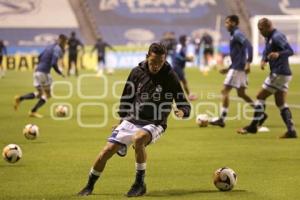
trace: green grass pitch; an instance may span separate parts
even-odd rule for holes
[[[36,119],[28,118],[27,114],[31,107],[35,104],[36,100],[23,102],[17,112],[13,111],[12,102],[14,95],[33,91],[32,82],[32,72],[8,72],[5,78],[0,80],[0,149],[10,143],[19,144],[23,151],[23,157],[18,163],[10,164],[0,159],[0,200],[18,199],[22,200],[33,199],[37,200],[80,199],[123,199],[134,178],[135,170],[134,152],[131,148],[125,158],[114,156],[109,162],[100,180],[96,185],[93,196],[81,198],[75,195],[86,183],[88,173],[97,154],[106,142],[106,138],[110,135],[111,127],[118,121],[112,116],[116,114],[114,107],[119,100],[112,93],[120,94],[123,86],[121,81],[112,89],[113,82],[126,80],[129,70],[119,70],[112,76],[108,76],[107,83],[108,87],[104,88],[105,81],[90,76],[83,78],[81,83],[74,77],[63,79],[53,74],[55,81],[69,81],[70,85],[60,83],[54,87],[54,94],[65,99],[53,98],[39,111],[44,115],[44,119]],[[211,113],[213,108],[206,103],[219,105],[220,101],[219,95],[225,77],[213,70],[207,76],[203,76],[197,69],[187,69],[187,75],[192,92],[198,93],[200,98],[192,103],[195,108],[201,103],[197,110],[192,111],[193,119],[180,121],[170,118],[167,130],[161,139],[155,144],[147,147],[148,157],[146,179],[148,192],[144,199],[198,199],[213,200],[220,199],[241,200],[252,199],[275,200],[294,200],[299,199],[300,191],[300,140],[278,140],[278,136],[285,132],[285,128],[278,110],[274,105],[274,97],[269,97],[267,111],[269,118],[265,125],[270,128],[270,132],[243,136],[236,134],[236,129],[245,125],[250,122],[243,116],[235,120],[227,120],[226,128],[208,127],[199,129],[195,123],[195,114],[204,112],[208,109]],[[238,183],[232,192],[219,192],[212,183],[212,174],[218,167],[228,166],[235,170],[238,176]],[[300,66],[293,66],[294,77],[290,85],[288,100],[298,132],[300,121]],[[50,113],[51,106],[55,103],[68,103],[72,105],[73,115],[69,120],[56,120],[51,118]],[[268,72],[259,70],[255,67],[249,77],[249,86],[248,93],[254,98]],[[22,134],[22,130],[26,123],[36,123],[40,128],[40,137],[34,141],[26,140]],[[229,117],[235,117],[243,105],[243,101],[235,100],[230,103]],[[80,127],[78,121],[87,126],[103,122],[107,119],[107,126],[102,128],[92,127]],[[90,96],[106,94],[105,98],[97,99]],[[103,105],[107,105],[108,116],[105,115]],[[232,91],[231,96],[236,98],[236,92]],[[92,98],[82,98],[83,94]],[[69,94],[71,86],[73,92]]]

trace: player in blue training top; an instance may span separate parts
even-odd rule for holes
[[[231,15],[226,17],[225,21],[225,25],[227,29],[231,36],[230,43],[230,55],[232,63],[229,68],[219,70],[221,74],[227,74],[226,78],[224,82],[224,86],[221,92],[222,94],[222,108],[220,117],[216,120],[209,123],[212,125],[217,125],[215,126],[225,127],[225,119],[227,115],[228,111],[229,103],[229,95],[232,88],[235,88],[238,96],[248,103],[254,108],[254,103],[252,99],[245,93],[248,84],[247,75],[250,71],[250,64],[252,61],[253,54],[253,50],[252,46],[248,40],[244,35],[238,28],[239,20],[238,16],[234,15]],[[264,118],[260,122],[260,126],[267,117],[267,115],[264,115]]]
[[[44,105],[47,100],[51,97],[51,90],[52,78],[50,74],[51,68],[52,68],[60,75],[64,77],[63,73],[60,70],[58,64],[59,59],[61,59],[63,55],[64,49],[67,43],[67,38],[64,34],[60,34],[57,42],[51,45],[47,46],[43,52],[39,56],[39,60],[37,68],[36,68],[33,76],[34,80],[34,86],[37,90],[37,92],[33,92],[22,96],[15,96],[15,102],[14,107],[16,111],[18,108],[20,103],[24,100],[26,100],[38,98],[39,100],[29,113],[30,118],[31,117],[41,118],[44,117],[36,112],[40,107]]]
[[[255,106],[255,111],[253,120],[250,125],[238,130],[238,133],[242,134],[251,133],[256,133],[259,120],[263,118],[263,114],[265,109],[265,101],[269,96],[274,95],[275,99],[276,106],[280,109],[281,116],[287,128],[287,132],[283,134],[280,138],[296,138],[297,136],[293,121],[291,112],[286,102],[286,98],[288,89],[288,85],[292,77],[292,73],[289,66],[288,58],[293,55],[293,50],[287,41],[285,35],[273,28],[272,22],[266,18],[261,18],[258,23],[258,28],[262,36],[265,37],[265,47],[261,63],[261,69],[264,69],[266,63],[268,62],[270,66],[271,71],[269,75],[265,80],[260,91],[257,96],[257,100]]]
[[[190,93],[189,86],[188,88],[188,83],[185,76],[185,68],[186,62],[191,62],[193,61],[193,57],[187,55],[187,36],[185,35],[181,35],[179,38],[179,44],[177,44],[176,51],[174,54],[172,61],[173,69],[176,73],[183,86],[184,90],[188,96],[188,99],[191,101],[198,99],[196,98],[198,97],[194,94]]]
[[[83,196],[90,195],[94,188],[95,183],[102,173],[108,160],[116,153],[121,156],[125,156],[127,147],[134,144],[136,167],[136,176],[135,181],[126,195],[129,197],[143,196],[146,192],[146,185],[144,180],[146,168],[147,155],[146,152],[146,146],[158,140],[167,128],[167,119],[172,109],[173,100],[178,108],[175,112],[176,116],[180,118],[185,118],[189,116],[191,107],[187,100],[176,75],[169,64],[166,60],[167,52],[163,44],[153,43],[149,48],[146,60],[142,62],[136,67],[132,69],[124,88],[121,99],[118,113],[122,120],[120,124],[112,131],[112,135],[108,138],[108,142],[98,156],[90,172],[87,184],[77,195]]]

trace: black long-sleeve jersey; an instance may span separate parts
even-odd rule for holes
[[[128,78],[123,91],[118,112],[120,117],[136,124],[143,125],[151,124],[160,125],[165,129],[167,128],[167,119],[172,109],[173,100],[175,100],[177,108],[183,111],[184,115],[184,118],[188,117],[190,113],[191,107],[186,98],[177,76],[167,61],[157,74],[151,74],[149,71],[147,62],[145,60],[132,70]]]

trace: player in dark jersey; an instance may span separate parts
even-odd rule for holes
[[[7,54],[7,49],[3,41],[4,40],[0,40],[0,77],[1,79],[4,75],[5,77],[5,69],[4,69],[2,64],[3,60],[3,56]]]
[[[297,134],[292,119],[292,115],[290,110],[286,102],[286,98],[288,90],[288,85],[292,77],[292,73],[289,65],[288,58],[293,55],[293,50],[289,44],[284,34],[280,32],[274,28],[271,21],[266,18],[261,18],[258,23],[258,28],[262,36],[265,37],[265,48],[262,59],[261,64],[261,69],[264,69],[266,63],[269,63],[271,72],[264,82],[261,89],[258,94],[255,109],[254,117],[250,125],[238,130],[238,133],[242,134],[253,133],[257,133],[257,128],[259,121],[263,116],[265,108],[265,101],[269,96],[274,95],[276,105],[279,109],[283,120],[288,130],[279,138],[296,138]]]
[[[47,46],[43,52],[39,56],[39,61],[36,69],[33,75],[34,81],[34,87],[38,90],[35,92],[29,93],[22,96],[15,96],[14,107],[16,111],[18,108],[20,103],[24,100],[29,100],[37,98],[39,99],[36,104],[29,113],[30,117],[42,118],[43,116],[38,113],[37,114],[37,110],[45,104],[47,100],[51,97],[51,90],[52,78],[50,72],[52,68],[60,75],[64,77],[63,73],[60,70],[58,64],[59,59],[61,59],[63,55],[64,49],[67,43],[67,38],[64,34],[60,34],[57,42],[51,45]]]
[[[176,51],[173,57],[172,62],[173,68],[179,78],[179,79],[183,85],[183,87],[187,95],[189,100],[192,101],[197,99],[197,97],[196,95],[191,93],[189,89],[187,80],[185,74],[185,68],[186,62],[191,62],[193,61],[193,57],[187,55],[187,36],[185,35],[181,35],[179,38],[179,43],[177,46]]]
[[[146,60],[133,69],[130,74],[125,85],[122,96],[120,101],[119,114],[121,118],[121,123],[113,130],[112,135],[108,138],[108,142],[97,158],[89,174],[88,184],[77,194],[83,196],[89,195],[93,192],[94,185],[104,169],[106,162],[116,153],[121,156],[125,156],[127,147],[134,144],[136,163],[136,177],[134,183],[126,195],[129,197],[143,196],[146,192],[146,186],[144,181],[146,166],[146,154],[145,147],[159,139],[167,127],[167,119],[172,109],[173,100],[175,100],[177,107],[175,111],[176,116],[180,118],[188,117],[190,113],[190,105],[186,99],[178,79],[171,67],[166,61],[167,52],[163,44],[153,43],[149,48]]]
[[[106,68],[106,62],[105,58],[106,54],[106,48],[110,48],[111,50],[115,51],[113,47],[102,39],[100,36],[97,40],[97,41],[92,50],[93,53],[96,49],[97,51],[98,65],[97,72],[97,76],[99,77],[103,75],[104,68],[105,70]],[[107,71],[110,73],[112,73],[112,71]],[[111,69],[106,69],[109,70],[113,70]]]
[[[221,74],[227,74],[225,79],[223,88],[221,92],[222,94],[222,108],[220,117],[216,120],[209,123],[212,125],[217,125],[215,126],[225,127],[225,119],[227,115],[229,106],[229,95],[232,89],[235,88],[237,92],[237,95],[252,106],[254,107],[254,102],[246,93],[248,82],[247,74],[250,72],[250,64],[252,61],[253,50],[252,46],[248,40],[244,35],[238,28],[239,20],[238,16],[234,15],[226,16],[225,25],[231,37],[230,42],[230,55],[232,63],[229,68],[219,70]],[[263,121],[262,119],[261,123],[262,125]]]
[[[78,47],[81,47],[83,50],[83,45],[81,41],[77,38],[76,37],[76,33],[74,32],[72,32],[70,37],[68,41],[68,54],[69,52],[68,61],[68,70],[67,75],[70,76],[70,72],[72,68],[72,64],[74,66],[75,70],[75,75],[78,76],[78,68],[77,64],[78,52]]]

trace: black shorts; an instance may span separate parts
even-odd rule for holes
[[[185,75],[184,68],[178,67],[174,67],[173,69],[177,75],[180,81],[181,81],[185,80]]]
[[[3,55],[0,55],[0,64],[2,64],[3,59]]]
[[[69,54],[69,62],[73,62],[71,61],[76,62],[77,62],[77,54]]]
[[[214,52],[213,48],[205,48],[204,51],[204,55],[210,54],[208,55],[213,55]]]

